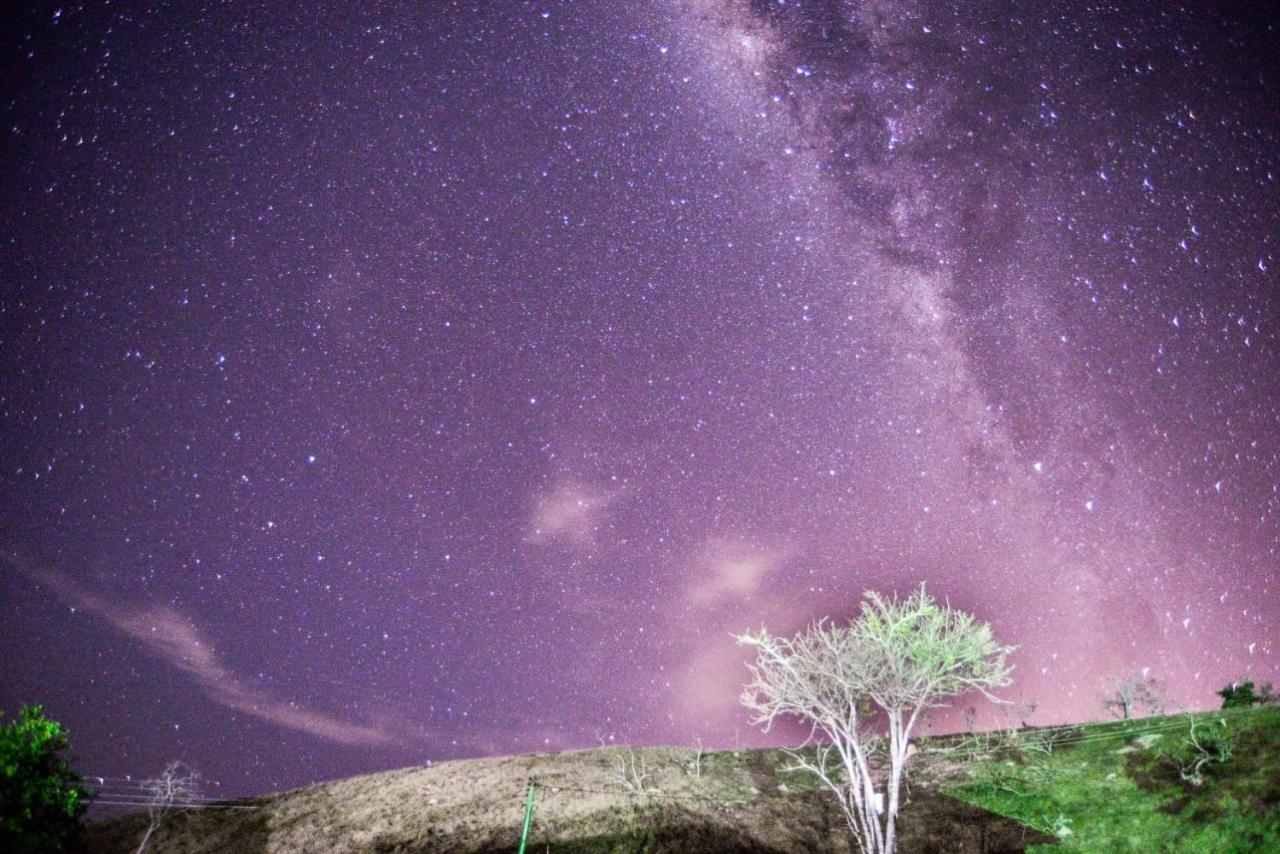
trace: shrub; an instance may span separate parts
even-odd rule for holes
[[[1223,698],[1222,709],[1252,706],[1262,700],[1254,693],[1254,683],[1248,680],[1236,682],[1226,686],[1217,693]]]
[[[71,770],[67,762],[60,754],[70,747],[67,734],[60,724],[44,717],[42,706],[23,707],[15,720],[0,727],[0,850],[21,854],[62,850],[69,845],[76,831],[78,819],[87,808],[91,793],[80,785],[82,778]]]

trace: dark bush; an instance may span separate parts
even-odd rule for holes
[[[67,762],[60,754],[69,748],[68,735],[58,722],[46,719],[40,706],[24,707],[16,719],[0,727],[0,851],[16,854],[31,854],[65,850],[75,835],[79,818],[87,808],[90,792],[81,786],[82,777],[71,770]]]
[[[1246,680],[1228,685],[1218,692],[1219,696],[1223,698],[1222,709],[1252,706],[1261,701],[1254,691],[1254,685],[1252,681]]]

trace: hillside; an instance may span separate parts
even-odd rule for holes
[[[518,843],[528,778],[539,781],[529,846],[530,852],[852,852],[853,848],[829,794],[815,790],[806,776],[781,772],[787,757],[776,749],[704,753],[699,774],[693,749],[607,749],[458,761],[334,781],[248,801],[253,809],[203,810],[178,816],[152,838],[157,852],[456,852],[513,851]],[[1054,850],[1265,850],[1280,826],[1280,708],[1224,712],[1235,748],[1230,762],[1210,768],[1199,788],[1184,784],[1164,770],[1160,750],[1184,738],[1189,716],[925,740],[913,761],[910,795],[902,820],[904,852],[1015,851],[1058,843]],[[90,825],[85,832],[86,851],[132,852],[145,824],[139,815]],[[617,767],[631,760],[644,775],[644,793],[625,788]]]
[[[994,750],[970,769],[970,781],[950,789],[951,793],[971,803],[1017,819],[1061,838],[1057,851],[1095,851],[1280,852],[1280,707],[1256,707],[1019,733],[1019,744]],[[1199,785],[1184,781],[1167,753],[1179,753],[1184,770],[1202,756],[1187,742],[1194,719],[1198,741],[1214,756],[1214,738],[1221,735],[1227,746],[1225,762],[1204,764]]]

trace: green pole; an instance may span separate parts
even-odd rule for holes
[[[519,849],[519,854],[525,854],[526,846],[534,807],[536,783],[531,779],[529,784],[524,821]]]

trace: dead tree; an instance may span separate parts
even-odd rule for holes
[[[1190,720],[1190,732],[1182,744],[1182,752],[1173,751],[1167,755],[1177,769],[1181,780],[1195,787],[1201,786],[1204,781],[1203,771],[1209,765],[1228,762],[1232,758],[1233,746],[1226,734],[1225,719],[1209,727],[1207,732],[1197,732],[1197,722],[1193,715]]]
[[[200,796],[200,776],[196,771],[180,761],[174,761],[169,763],[158,777],[141,781],[140,786],[146,800],[149,819],[148,826],[135,854],[142,854],[153,834],[167,818],[192,806]]]
[[[644,757],[642,753],[629,747],[619,752],[613,759],[614,782],[630,791],[638,793],[647,793],[645,782],[648,776]]]
[[[1107,692],[1102,701],[1103,708],[1125,720],[1130,719],[1139,708],[1143,708],[1148,714],[1160,714],[1163,710],[1164,704],[1163,693],[1159,683],[1156,679],[1147,676],[1143,673],[1123,679],[1113,679],[1109,682]]]
[[[703,740],[700,736],[695,738],[695,753],[692,765],[693,775],[700,779],[702,771],[702,762],[704,753]]]

